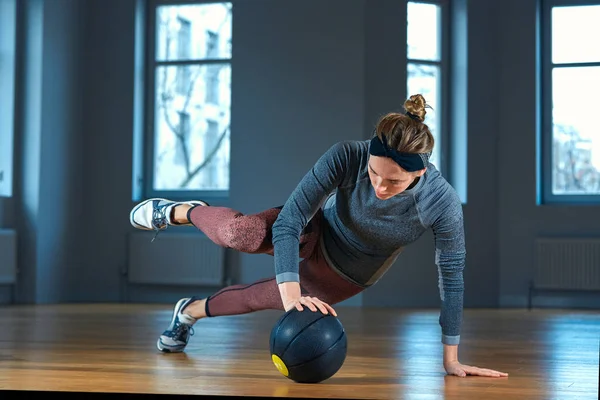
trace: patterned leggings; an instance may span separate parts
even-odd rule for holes
[[[227,207],[205,206],[197,206],[188,211],[188,217],[192,224],[218,245],[251,254],[266,254],[273,255],[272,234],[272,227],[282,207],[268,209],[260,213],[246,215]],[[320,210],[312,219],[301,234],[299,247],[301,261],[299,267],[301,290],[303,295],[315,297],[331,305],[341,302],[361,292],[363,288],[353,284],[343,278],[326,263],[319,245],[319,238],[321,231],[322,212]],[[284,310],[275,276],[249,284],[233,285],[222,289],[207,298],[206,311],[208,316],[218,316],[242,314],[269,309]]]

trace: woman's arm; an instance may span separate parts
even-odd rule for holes
[[[443,347],[443,361],[444,367],[449,366],[453,363],[458,362],[458,345],[450,345],[444,344]]]
[[[440,323],[442,330],[443,356],[443,366],[448,374],[463,377],[470,375],[475,375],[493,377],[503,377],[509,375],[498,371],[461,364],[458,359],[458,348],[463,315],[463,304],[464,288],[463,271],[465,266],[466,254],[462,205],[455,192],[451,191],[442,204],[442,211],[432,227],[435,237],[436,255],[435,259],[439,273],[440,295],[442,303],[440,317]]]
[[[302,231],[310,220],[314,216],[328,196],[344,181],[358,147],[354,142],[341,142],[333,145],[323,154],[296,187],[284,205],[272,229],[273,235],[274,255],[276,278],[284,306],[288,309],[293,307],[294,303],[301,298],[299,279],[299,238]]]
[[[443,210],[432,226],[435,239],[435,262],[438,268],[439,280],[439,290],[441,302],[441,308],[439,321],[442,332],[442,344],[447,345],[458,345],[460,341],[460,336],[463,314],[463,305],[464,287],[463,272],[466,260],[466,249],[464,236],[462,206],[459,200],[450,194],[443,205]]]

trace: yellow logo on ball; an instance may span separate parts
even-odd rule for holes
[[[281,373],[285,376],[287,377],[289,373],[287,368],[283,361],[276,355],[274,353],[272,356],[272,360],[274,364],[279,371]]]

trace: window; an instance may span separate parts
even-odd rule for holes
[[[175,4],[156,0],[148,10],[149,22],[147,73],[147,113],[146,162],[144,183],[146,196],[169,196],[175,198],[201,192],[203,198],[214,196],[225,197],[229,189],[229,165],[230,131],[232,3],[195,3]]]
[[[430,161],[441,172],[445,171],[445,161],[442,156],[444,153],[446,124],[445,119],[446,112],[444,99],[448,92],[447,87],[447,74],[445,58],[447,53],[446,41],[441,39],[447,37],[445,33],[447,29],[446,4],[440,1],[434,2],[418,2],[408,1],[407,6],[407,95],[422,94],[432,109],[428,108],[425,122],[429,127],[435,139],[434,150]]]
[[[541,186],[542,202],[548,203],[567,202],[598,202],[600,193],[600,126],[597,115],[600,102],[600,47],[597,42],[600,32],[600,1],[545,1],[542,13],[542,45],[541,49],[542,61],[541,97],[543,106],[540,137],[542,146],[541,169]]]
[[[0,89],[0,132],[0,197],[11,197],[13,189],[13,165],[14,111],[15,63],[16,29],[16,1],[0,1]]]

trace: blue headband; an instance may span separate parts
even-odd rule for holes
[[[392,159],[401,167],[408,172],[415,172],[424,169],[427,165],[430,154],[428,153],[402,153],[398,152],[394,149],[389,147],[386,138],[382,133],[382,137],[381,141],[377,135],[373,137],[370,143],[369,152],[371,155],[388,157]]]

